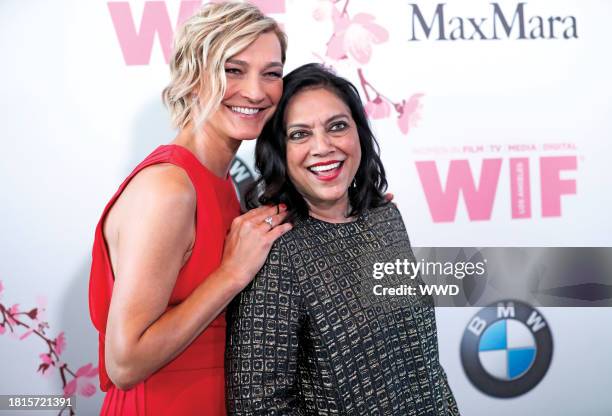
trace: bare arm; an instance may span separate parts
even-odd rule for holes
[[[276,208],[264,208],[247,213],[235,221],[229,234],[222,264],[180,304],[166,312],[168,302],[179,272],[189,255],[194,238],[196,201],[195,191],[185,172],[176,166],[160,165],[145,169],[133,179],[113,208],[117,210],[112,220],[114,226],[105,227],[115,278],[106,331],[106,365],[111,381],[120,388],[129,388],[147,377],[181,353],[214,319],[252,278],[263,262],[273,241],[291,226],[283,225],[270,230],[262,221],[270,212],[275,213]],[[274,217],[276,225],[282,221],[282,214]]]

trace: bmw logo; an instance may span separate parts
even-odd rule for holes
[[[525,303],[513,300],[498,302],[481,309],[469,322],[464,332],[461,344],[461,359],[465,372],[474,386],[486,394],[496,397],[506,398],[515,397],[528,392],[538,384],[545,375],[551,362],[553,351],[552,335],[548,323],[539,311]]]

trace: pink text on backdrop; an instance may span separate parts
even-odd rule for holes
[[[172,49],[172,42],[174,31],[202,5],[203,1],[181,1],[177,18],[174,25],[168,13],[166,1],[145,1],[139,28],[137,25],[131,10],[130,2],[126,1],[107,2],[110,14],[126,65],[149,65],[154,41],[157,33],[166,64],[168,63]],[[285,13],[285,0],[250,0],[253,4],[257,6],[266,14]]]
[[[491,158],[482,160],[479,182],[475,183],[468,160],[452,160],[449,165],[445,188],[440,179],[437,166],[435,161],[419,161],[415,163],[433,221],[438,222],[451,222],[455,219],[460,192],[463,196],[470,221],[483,220],[490,220],[502,165],[502,158]],[[543,217],[561,217],[561,195],[576,194],[576,183],[574,179],[561,179],[560,175],[561,171],[577,169],[577,156],[550,156],[539,158],[540,172],[540,185]],[[510,158],[510,191],[512,219],[531,218],[531,204],[529,158]]]

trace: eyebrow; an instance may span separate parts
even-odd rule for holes
[[[339,113],[332,116],[325,120],[324,124],[327,124],[337,119],[345,118],[347,119],[349,118],[347,114],[343,113]],[[311,125],[310,125],[303,123],[296,123],[287,126],[287,129],[299,127],[302,128],[311,128]]]
[[[232,64],[239,65],[244,67],[248,67],[249,65],[246,61],[235,59],[229,59],[225,62]],[[273,61],[268,63],[264,66],[264,69],[268,69],[272,67],[278,67],[283,68],[283,64],[280,62]]]

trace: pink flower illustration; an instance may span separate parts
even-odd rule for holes
[[[87,379],[95,378],[98,374],[98,368],[91,368],[94,366],[90,363],[78,369],[73,380],[66,384],[64,391],[64,396],[67,397],[74,395],[76,391],[80,395],[87,397],[92,396],[96,391],[96,387]]]
[[[327,54],[330,58],[338,60],[343,59],[349,56],[356,60],[359,64],[366,64],[370,60],[372,53],[372,44],[379,44],[388,40],[388,31],[379,25],[374,23],[375,17],[369,14],[361,13],[356,15],[351,19],[346,13],[333,16],[334,24],[334,34],[328,44]]]
[[[6,315],[6,319],[8,323],[12,325],[16,325],[16,321],[11,316],[19,312],[19,304],[15,304],[8,309],[8,314]]]
[[[50,376],[51,372],[51,371],[47,372],[50,368],[52,369],[55,365],[55,363],[51,357],[51,355],[47,353],[43,354],[40,354],[39,357],[41,358],[42,362],[39,366],[38,371],[44,376]]]
[[[388,117],[390,114],[390,105],[378,95],[374,100],[367,102],[365,106],[365,110],[369,117],[373,119],[380,119]]]
[[[420,101],[423,95],[422,93],[418,93],[412,95],[407,101],[403,99],[401,104],[397,106],[397,110],[400,114],[398,120],[398,125],[400,130],[403,134],[407,134],[410,130],[420,118],[419,110],[421,106]]]
[[[19,340],[23,340],[24,339],[31,335],[34,331],[33,329],[29,329],[19,337]]]
[[[323,21],[327,20],[331,18],[336,18],[340,13],[335,6],[335,4],[327,0],[319,0],[317,5],[313,12],[313,18],[318,21]]]
[[[50,355],[46,353],[44,354],[40,354],[39,356],[43,362],[43,363],[51,365],[53,364],[53,361]]]
[[[66,346],[66,342],[64,332],[62,332],[54,339],[53,343],[55,344],[55,350],[58,355],[60,355],[64,351]]]
[[[46,335],[49,325],[44,318],[46,307],[46,298],[40,295],[37,300],[37,307],[21,312],[18,303],[8,308],[0,302],[0,335],[9,330],[12,337],[22,340],[28,337],[42,339],[48,351],[39,355],[40,361],[37,371],[44,377],[60,375],[64,393],[67,397],[76,394],[87,397],[92,396],[96,391],[96,386],[89,381],[98,375],[98,368],[93,368],[91,363],[80,368],[76,373],[71,370],[68,364],[60,360],[59,356],[66,348],[66,339],[63,331],[57,337],[52,339]],[[62,415],[66,409],[71,416],[76,414],[71,408],[65,406],[58,414]],[[5,289],[0,281],[0,294]],[[20,328],[25,329],[22,334],[17,333]]]

